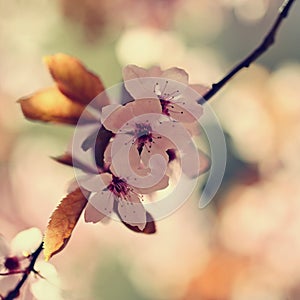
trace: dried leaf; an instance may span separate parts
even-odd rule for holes
[[[91,148],[93,149],[95,157],[95,161],[98,167],[103,168],[104,166],[104,153],[111,138],[114,134],[103,126],[102,125],[100,129],[93,133],[85,139],[82,145],[82,150],[86,151]]]
[[[73,157],[72,156],[70,153],[66,152],[64,154],[56,157],[50,157],[59,163],[83,170],[84,172],[94,174],[98,174],[99,172],[99,170],[88,165]]]
[[[87,203],[87,198],[88,194],[84,195],[80,188],[78,188],[70,193],[64,198],[56,209],[53,213],[51,217],[45,233],[44,240],[44,255],[46,260],[48,260],[55,254],[61,251],[66,245],[71,236],[73,230],[81,214]]]
[[[73,166],[73,164],[72,155],[70,153],[66,152],[65,153],[61,155],[56,157],[53,157],[51,158],[58,162],[65,165],[72,166]]]
[[[31,96],[22,98],[18,101],[21,105],[22,110],[25,117],[29,119],[42,121],[47,122],[54,122],[66,124],[77,124],[79,118],[84,110],[84,106],[74,102],[65,96],[55,87],[51,87],[40,91],[36,93]],[[89,119],[89,117],[92,122],[92,117],[86,115],[85,119]]]
[[[75,101],[85,106],[89,104],[91,100],[92,100],[105,89],[100,79],[96,75],[89,71],[75,58],[61,53],[53,55],[44,57],[44,61],[48,67],[51,74],[53,78],[56,82],[58,87],[61,92]],[[107,103],[102,103],[102,105],[107,105],[108,103],[107,97],[106,99]]]

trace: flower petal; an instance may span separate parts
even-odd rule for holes
[[[79,185],[86,190],[93,192],[98,192],[108,188],[106,187],[111,183],[112,179],[112,175],[108,173],[100,173],[102,174],[94,175],[87,175],[77,179]]]
[[[114,105],[114,104],[106,106],[102,108],[102,112],[101,121],[105,128],[115,133],[129,120],[133,118],[134,116],[131,109],[131,106],[128,106],[129,102],[128,104],[124,106],[118,105]]]
[[[167,79],[172,79],[172,80],[186,84],[188,84],[188,74],[182,69],[176,67],[165,70],[164,71],[159,68],[161,67],[155,66],[149,69],[145,69],[137,66],[135,65],[127,65],[123,70],[123,75],[124,81],[141,78],[150,77],[161,77]]]
[[[99,210],[95,208],[92,204],[88,203],[85,209],[84,214],[84,218],[85,222],[90,223],[88,222],[96,223],[103,220],[105,217],[106,219],[106,215],[102,214]]]
[[[89,199],[88,205],[85,212],[85,221],[88,222],[97,222],[101,220],[106,216],[108,217],[112,214],[114,202],[114,195],[108,190],[104,190],[106,191],[101,191],[96,193],[92,195]]]
[[[152,234],[156,233],[156,227],[155,222],[153,218],[150,213],[146,212],[146,223],[147,221],[146,225],[142,231],[138,226],[134,226],[125,222],[122,219],[121,221],[126,227],[135,232],[140,233],[148,234]],[[117,214],[119,215],[118,211]]]
[[[20,232],[15,236],[11,242],[11,247],[12,253],[16,255],[19,254],[25,254],[23,253],[29,254],[33,252],[39,245],[42,241],[43,235],[42,237],[42,232],[37,228],[34,227]]]
[[[160,181],[156,184],[148,188],[141,188],[135,187],[135,190],[142,194],[149,194],[159,190],[162,190],[168,187],[169,183],[169,176],[165,175],[164,175]]]
[[[195,146],[193,146],[191,142],[183,151],[184,152],[183,157],[184,162],[182,166],[183,171],[187,176],[191,178],[195,178],[206,172],[210,167],[210,160],[209,156],[205,154],[205,153],[198,149],[196,151],[198,152],[195,152]]]
[[[137,66],[135,65],[128,65],[123,68],[123,78],[126,84],[127,79],[128,80],[136,79],[142,77],[151,77],[149,74],[148,70],[145,69]]]
[[[94,74],[86,69],[81,63],[81,62],[73,57],[67,55],[65,54],[59,53],[54,55],[45,57],[44,61],[48,67],[51,74],[53,78],[56,82],[58,87],[61,92],[75,101],[85,106],[89,104],[91,100],[92,100],[105,89],[100,79]],[[106,97],[101,99],[100,107],[109,104],[108,98]]]
[[[149,166],[149,161],[153,155],[158,155],[162,156],[165,160],[167,163],[169,159],[169,157],[166,151],[169,149],[173,149],[175,145],[171,143],[169,139],[163,136],[161,136],[161,138],[156,140],[156,142],[151,144],[151,148],[149,147],[144,146],[141,153],[141,159],[145,166]]]
[[[131,177],[133,173],[134,174],[139,174],[143,172],[139,154],[136,146],[128,142],[126,144],[122,144],[118,148],[119,144],[115,144],[120,141],[115,140],[109,144],[105,152],[104,157],[105,162],[110,166],[110,169],[114,175],[118,177],[127,179],[127,177]],[[123,139],[126,136],[124,135]]]
[[[36,93],[31,96],[22,98],[18,101],[25,117],[32,120],[37,120],[47,122],[53,122],[67,124],[77,124],[80,117],[83,112],[84,108],[81,104],[75,103],[71,100],[65,96],[55,87],[51,87],[40,91]],[[92,121],[94,118],[86,113],[84,117],[87,121]]]
[[[137,226],[141,231],[145,228],[146,224],[146,211],[142,203],[139,201],[138,196],[132,193],[130,199],[129,201],[119,200],[118,206],[118,210],[121,220],[132,226]]]
[[[169,105],[173,108],[169,110],[169,114],[171,118],[177,121],[184,123],[192,123],[197,121],[202,114],[203,113],[203,109],[201,105],[196,103],[197,102],[193,103],[183,102],[183,104],[179,104],[175,102]]]
[[[151,99],[147,98],[149,99],[139,99],[135,101],[126,104],[131,106],[132,110],[134,116],[140,116],[140,115],[153,113],[160,114],[162,111],[161,105],[159,100],[157,99]]]
[[[182,68],[172,67],[174,68],[170,68],[164,71],[163,72],[161,76],[163,78],[170,79],[187,85],[188,83],[189,77],[185,70],[181,69]]]
[[[63,300],[63,292],[61,286],[61,282],[56,269],[53,265],[44,261],[38,261],[35,265],[35,270],[47,280],[41,280],[37,279],[37,280],[31,283],[30,288],[31,293],[34,295],[34,299],[39,300],[47,300],[52,299],[59,300]]]

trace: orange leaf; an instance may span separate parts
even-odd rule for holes
[[[53,78],[56,82],[58,87],[61,92],[75,101],[85,106],[89,104],[92,99],[94,98],[105,89],[100,79],[96,75],[89,71],[75,58],[61,53],[53,55],[44,57],[44,61],[48,67],[51,74]],[[101,106],[109,104],[106,96],[105,98],[101,99]]]
[[[56,209],[53,213],[51,217],[45,233],[44,240],[44,255],[46,260],[48,260],[55,254],[61,251],[66,245],[71,236],[73,230],[81,214],[87,203],[87,195],[84,195],[80,188],[78,188],[70,193],[64,198]]]
[[[31,96],[22,98],[18,101],[21,105],[22,110],[25,117],[29,119],[42,121],[49,122],[55,122],[67,124],[76,124],[84,109],[84,106],[74,102],[70,99],[65,96],[55,87],[51,87],[40,91],[36,93]],[[92,117],[87,115],[85,111],[85,119],[89,119],[92,120]]]

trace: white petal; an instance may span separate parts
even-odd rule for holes
[[[112,214],[114,202],[114,197],[113,193],[108,190],[104,191],[101,191],[91,196],[89,200],[89,204],[93,206],[98,212],[104,215],[109,217]],[[91,218],[93,217],[91,216],[86,216]]]
[[[171,79],[173,80],[187,85],[188,83],[189,77],[185,70],[175,67],[165,70],[161,76],[161,77]]]
[[[122,107],[122,105],[118,104],[112,104],[105,106],[102,108],[101,115],[101,123],[103,123],[103,121],[107,119],[113,112]]]
[[[134,117],[131,111],[130,101],[129,103],[124,106],[120,105],[110,105],[106,107],[103,108],[103,113],[101,119],[102,123],[106,129],[107,129],[115,133],[129,120],[133,117]]]
[[[46,262],[42,260],[38,261],[37,261],[35,265],[35,270],[38,272],[49,281],[53,284],[58,285],[60,285],[60,282],[57,270],[56,270],[55,266],[48,262]]]
[[[26,253],[28,254],[34,252],[38,247],[42,241],[42,232],[37,228],[34,227],[20,232],[15,236],[11,243],[11,248],[13,253],[16,254],[22,254]]]
[[[107,187],[110,183],[112,179],[112,178],[111,174],[107,173],[101,173],[103,174],[95,175],[90,175],[79,177],[77,179],[79,186],[86,190],[93,192],[96,192],[101,191],[107,188]]]
[[[194,143],[189,143],[181,152],[183,156],[182,167],[183,172],[189,177],[191,178],[195,178],[206,172],[210,167],[210,158],[205,153],[198,149],[192,144]]]
[[[103,214],[92,205],[89,203],[88,203],[85,209],[84,216],[85,222],[89,222],[96,223],[103,220],[103,219],[107,216]]]
[[[118,209],[120,216],[121,220],[133,226],[138,226],[140,230],[144,229],[146,225],[146,212],[144,207],[140,201],[139,201],[137,196],[132,194],[132,198],[131,198],[134,202],[130,201],[120,200],[118,205]],[[133,198],[137,198],[134,201]]]
[[[61,286],[60,288],[61,283],[56,270],[53,265],[43,261],[36,262],[35,269],[46,279],[37,279],[36,282],[32,283],[30,289],[36,300],[63,300]]]
[[[137,78],[144,77],[149,77],[148,71],[146,69],[139,67],[135,65],[127,65],[123,70],[123,75],[124,81],[125,81]]]

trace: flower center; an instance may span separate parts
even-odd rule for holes
[[[150,124],[144,123],[138,123],[136,124],[135,125],[135,132],[137,147],[139,153],[141,153],[142,150],[145,145],[150,144],[149,147],[150,148],[153,141],[152,130]]]
[[[127,203],[132,201],[132,195],[134,194],[142,201],[143,201],[143,197],[135,191],[133,187],[128,184],[125,180],[120,178],[113,175],[113,177],[111,183],[107,186],[108,190],[113,193],[116,197],[116,200],[123,200],[127,201]]]
[[[123,180],[118,177],[114,176],[113,177],[112,182],[109,184],[108,189],[119,198],[126,198],[127,195],[130,189],[127,183]]]
[[[137,138],[138,139],[143,139],[147,138],[152,135],[152,129],[150,125],[151,124],[145,123],[136,123],[135,126],[135,135]]]
[[[174,102],[175,98],[179,96],[180,91],[178,90],[174,91],[170,93],[167,93],[166,90],[167,87],[169,82],[167,81],[166,81],[164,86],[161,90],[159,83],[156,83],[154,87],[154,92],[155,94],[158,98],[160,102],[162,109],[162,113],[170,117],[170,113],[178,113],[183,114],[183,111],[177,109],[177,106],[176,109],[174,105],[175,101]],[[185,104],[184,102],[183,105]]]
[[[7,257],[4,263],[4,267],[10,271],[18,270],[20,267],[20,265],[19,258],[15,256],[11,257]]]

